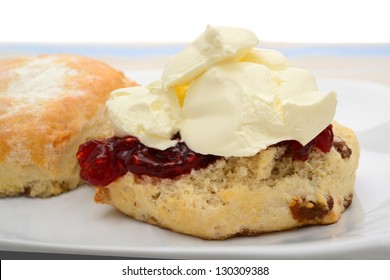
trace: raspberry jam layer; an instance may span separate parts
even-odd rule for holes
[[[187,174],[194,170],[205,168],[221,157],[210,155],[203,155],[190,150],[184,142],[179,142],[174,146],[163,151],[145,146],[136,137],[130,136],[120,138],[116,137],[100,140],[92,140],[81,145],[77,154],[78,161],[81,168],[80,174],[82,179],[94,186],[105,186],[111,183],[128,172],[139,175],[147,175],[162,178],[173,178],[183,174]],[[307,160],[311,150],[315,147],[326,153],[330,151],[333,143],[333,138],[332,125],[330,125],[305,146],[294,140],[283,141],[276,145],[287,145],[290,152],[295,160],[299,160],[303,161]]]
[[[176,145],[165,150],[160,150],[148,147],[142,144],[136,137],[131,136],[127,136],[122,138],[115,137],[102,140],[93,140],[85,143],[80,146],[77,156],[81,170],[80,174],[81,178],[92,185],[99,186],[106,186],[129,171],[134,174],[141,175],[146,175],[163,178],[173,178],[180,175],[190,173],[193,169],[197,170],[205,167],[214,162],[220,157],[211,155],[204,155],[196,153],[189,149],[185,143],[179,141]]]
[[[311,151],[314,147],[320,150],[325,153],[327,153],[331,150],[333,143],[333,139],[334,137],[332,129],[332,124],[331,124],[323,130],[323,131],[307,144],[304,146],[297,141],[293,140],[283,141],[276,145],[287,145],[289,151],[292,155],[292,157],[296,160],[306,161],[308,158]]]

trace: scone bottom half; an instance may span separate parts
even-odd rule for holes
[[[336,223],[341,215],[352,203],[354,182],[359,156],[359,146],[353,131],[334,122],[304,147],[296,141],[286,141],[273,145],[251,157],[232,157],[228,158],[199,154],[192,151],[182,142],[175,146],[163,151],[146,147],[134,136],[108,138],[103,140],[94,140],[81,145],[77,155],[81,169],[81,176],[89,183],[96,186],[95,202],[109,204],[135,219],[177,232],[195,236],[205,239],[224,239],[235,236],[257,235],[262,233],[292,229],[307,225]]]

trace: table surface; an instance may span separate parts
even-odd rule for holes
[[[284,53],[293,65],[310,71],[320,78],[328,78],[361,80],[368,81],[390,86],[390,43],[386,44],[309,44],[263,43],[259,47],[276,49]],[[0,47],[0,59],[20,56],[53,53],[69,53],[83,55],[100,59],[123,71],[131,71],[151,69],[162,69],[167,59],[181,49],[185,44],[150,44],[146,45],[140,44],[135,45],[113,44],[37,44],[27,43],[23,44],[3,43]],[[93,256],[84,256],[60,254],[50,254],[0,251],[0,259],[75,259],[96,258]],[[104,257],[95,257],[100,259]]]
[[[278,50],[284,53],[293,65],[306,69],[314,73],[317,77],[326,78],[338,78],[370,81],[390,85],[390,43],[384,44],[303,44],[281,43],[271,43],[267,42],[258,46],[262,48],[269,48]],[[134,45],[118,44],[33,44],[29,43],[21,44],[4,43],[0,45],[0,59],[24,55],[32,55],[48,53],[70,53],[89,56],[100,59],[123,71],[128,71],[150,69],[162,69],[167,59],[185,46],[184,44],[149,44],[145,45],[141,44]]]

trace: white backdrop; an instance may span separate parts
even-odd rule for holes
[[[352,1],[334,0],[313,1],[307,0],[293,0],[289,1],[275,0],[238,0],[230,1],[194,0],[190,1],[168,0],[139,0],[135,1],[123,0],[71,0],[59,1],[37,0],[2,0],[0,4],[0,42],[123,42],[127,43],[142,42],[178,42],[189,41],[202,32],[207,24],[238,26],[245,27],[255,31],[260,40],[278,42],[390,42],[390,19],[388,5],[385,0],[356,0]]]

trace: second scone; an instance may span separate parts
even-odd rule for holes
[[[111,91],[119,87],[131,86],[136,83],[127,79],[123,73],[98,60],[74,55],[42,55],[38,56],[8,59],[0,61],[0,197],[13,196],[50,197],[75,188],[82,182],[79,175],[79,169],[75,155],[79,145],[89,139],[100,137],[109,137],[112,133],[105,108],[105,103]]]

